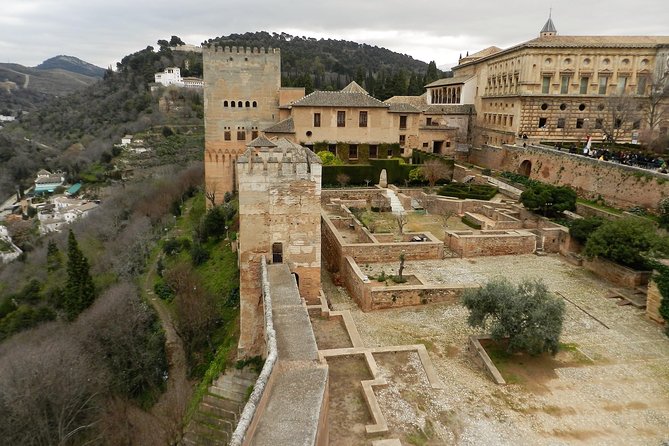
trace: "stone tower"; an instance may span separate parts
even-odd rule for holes
[[[320,206],[322,167],[319,157],[306,148],[285,139],[269,140],[263,136],[249,143],[247,151],[237,161],[240,227],[239,243],[240,291],[240,331],[239,352],[241,357],[259,354],[262,346],[263,315],[261,293],[260,263],[263,255],[269,263],[286,263],[296,279],[301,297],[309,301],[317,301],[320,289],[321,243],[321,227]]]
[[[235,161],[246,149],[247,144],[258,136],[259,130],[277,122],[279,115],[279,93],[281,78],[281,68],[280,51],[276,49],[225,47],[214,46],[203,48],[204,79],[205,143],[205,186],[209,196],[213,191],[216,204],[222,203],[225,192],[236,191]]]

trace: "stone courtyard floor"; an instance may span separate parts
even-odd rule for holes
[[[370,347],[424,343],[445,387],[442,391],[430,387],[415,352],[375,354],[380,370],[389,382],[389,386],[375,390],[382,411],[388,421],[390,435],[372,438],[361,433],[338,438],[331,429],[330,445],[371,444],[374,439],[401,438],[402,444],[517,445],[604,444],[609,445],[658,445],[669,440],[669,340],[658,326],[646,319],[643,311],[630,306],[617,306],[616,301],[605,297],[610,286],[583,269],[571,265],[554,256],[526,255],[406,262],[405,273],[420,275],[429,283],[450,284],[481,284],[493,277],[503,276],[514,282],[527,278],[542,278],[551,290],[568,299],[562,342],[574,345],[587,360],[575,366],[565,366],[503,386],[497,386],[475,362],[466,349],[468,335],[478,333],[466,325],[467,310],[458,305],[437,304],[362,313],[343,288],[333,285],[327,274],[323,274],[323,289],[335,310],[350,310],[364,344]],[[396,271],[398,264],[360,266],[366,274]],[[331,388],[332,407],[336,407],[338,396]],[[368,420],[363,420],[348,422],[363,424]]]

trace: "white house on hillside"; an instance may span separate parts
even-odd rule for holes
[[[180,68],[176,67],[168,67],[163,72],[154,74],[156,83],[165,86],[171,86],[195,88],[203,88],[204,84],[203,80],[199,78],[189,77],[183,78],[181,77]]]

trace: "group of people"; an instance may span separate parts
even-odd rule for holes
[[[659,171],[667,174],[669,167],[663,158],[633,151],[626,151],[622,150],[610,151],[607,149],[601,149],[589,148],[586,146],[583,150],[582,155],[601,160],[609,161],[627,165],[634,166],[646,169]]]

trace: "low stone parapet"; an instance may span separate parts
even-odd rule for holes
[[[530,254],[535,252],[536,248],[536,236],[530,232],[519,230],[483,230],[479,231],[446,231],[446,241],[448,248],[462,258],[472,257],[523,254]]]
[[[648,284],[652,273],[651,271],[637,271],[623,266],[605,259],[597,258],[584,260],[583,265],[584,267],[598,276],[608,281],[620,286],[630,288],[634,288]]]

